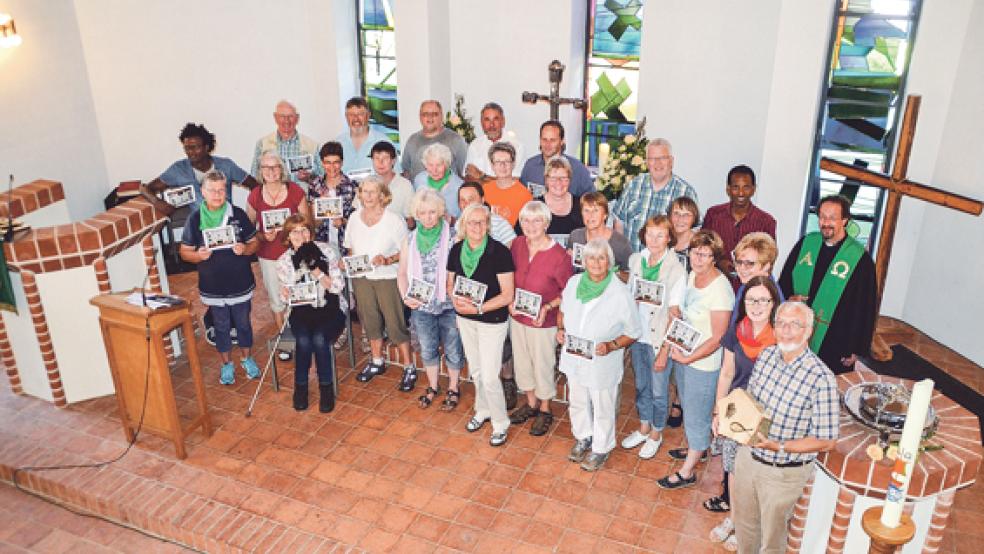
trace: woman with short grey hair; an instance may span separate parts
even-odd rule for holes
[[[580,463],[583,470],[595,471],[604,464],[615,444],[618,389],[623,375],[623,349],[634,343],[641,333],[638,311],[627,285],[613,275],[614,254],[607,240],[601,238],[588,241],[583,252],[585,272],[571,277],[562,293],[556,339],[562,346],[560,369],[567,376],[569,388],[569,411],[572,432],[576,441],[569,455],[569,460]]]
[[[439,143],[429,145],[423,150],[421,157],[425,170],[417,175],[413,180],[414,192],[427,188],[435,191],[444,199],[447,215],[453,220],[460,216],[460,210],[458,206],[458,190],[463,180],[453,171],[453,156],[451,151],[446,145]]]
[[[520,210],[519,222],[524,234],[513,241],[511,250],[515,272],[516,298],[509,306],[512,348],[515,377],[519,390],[526,393],[527,403],[510,414],[510,423],[518,424],[536,418],[529,431],[532,436],[541,436],[547,433],[553,421],[550,404],[556,393],[554,370],[556,366],[556,343],[557,310],[560,305],[562,292],[573,272],[572,264],[567,250],[546,233],[552,217],[549,209],[542,201],[531,201]],[[530,300],[539,296],[539,306]]]

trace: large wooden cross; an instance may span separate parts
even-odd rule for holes
[[[906,176],[921,99],[920,95],[908,95],[898,145],[891,171],[888,175],[847,164],[825,157],[820,160],[820,167],[825,170],[868,185],[884,189],[888,192],[875,260],[877,287],[876,315],[880,310],[902,196],[908,196],[973,215],[979,216],[984,208],[984,203],[967,197],[908,180]],[[888,361],[893,355],[883,339],[876,334],[872,347],[872,356],[881,361]]]

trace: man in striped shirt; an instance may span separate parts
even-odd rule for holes
[[[726,192],[729,198],[729,202],[713,206],[706,211],[703,223],[703,229],[713,230],[722,238],[725,252],[729,254],[721,259],[720,268],[726,275],[734,272],[734,265],[730,254],[745,235],[754,232],[764,232],[776,240],[776,220],[769,214],[752,203],[752,198],[756,190],[756,183],[754,171],[746,165],[739,165],[732,168],[728,173],[726,181]]]
[[[697,195],[693,187],[683,179],[673,173],[673,162],[672,147],[668,139],[658,138],[648,143],[646,151],[646,162],[648,170],[634,178],[625,188],[622,195],[614,205],[612,213],[616,220],[615,229],[623,234],[631,243],[633,252],[641,251],[643,245],[639,237],[639,231],[650,216],[667,215],[668,209],[673,200],[681,196],[686,196],[697,202]]]
[[[807,344],[813,329],[814,313],[806,304],[791,301],[783,303],[776,313],[774,331],[778,343],[759,354],[746,390],[761,406],[772,423],[766,438],[752,445],[739,447],[731,494],[736,538],[741,552],[785,553],[787,525],[794,506],[815,469],[813,463],[818,453],[834,449],[839,431],[839,396],[835,378],[818,356],[808,349]]]

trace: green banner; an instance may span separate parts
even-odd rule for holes
[[[0,310],[5,310],[17,313],[14,291],[12,286],[2,241],[0,241]]]

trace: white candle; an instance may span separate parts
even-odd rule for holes
[[[598,148],[598,163],[599,175],[604,174],[604,167],[607,161],[610,154],[610,145],[607,143],[601,143]]]
[[[930,379],[924,379],[913,386],[905,422],[899,443],[898,454],[894,462],[880,522],[887,527],[894,528],[899,526],[914,463],[918,453],[933,391],[934,381]]]

